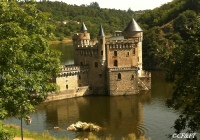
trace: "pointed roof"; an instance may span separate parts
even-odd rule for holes
[[[102,26],[101,24],[98,36],[105,36],[104,31]]]
[[[84,23],[84,21],[82,24],[81,31],[87,31],[87,29]]]
[[[128,32],[132,31],[141,32],[143,31],[134,19],[133,19],[129,22],[128,26],[124,29],[124,32]]]

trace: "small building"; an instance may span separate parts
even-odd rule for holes
[[[74,66],[62,66],[62,71],[56,79],[56,83],[60,86],[60,91],[64,92],[70,95],[70,97],[89,95],[108,95],[112,96],[123,95],[128,95],[137,94],[141,90],[147,90],[151,89],[151,76],[149,72],[145,72],[142,68],[142,49],[143,31],[134,19],[132,19],[127,26],[123,31],[123,39],[122,37],[106,39],[104,31],[102,26],[100,26],[97,41],[90,40],[90,34],[87,30],[86,24],[82,23],[81,29],[79,33],[75,33],[72,38],[73,42],[74,50]],[[120,31],[120,37],[122,34]]]

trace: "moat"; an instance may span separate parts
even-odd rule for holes
[[[41,133],[48,129],[49,133],[58,137],[67,137],[71,139],[88,134],[88,132],[82,133],[72,132],[66,130],[69,125],[78,121],[83,121],[95,123],[104,128],[103,130],[94,133],[100,137],[112,135],[116,140],[128,135],[130,133],[134,133],[138,135],[143,134],[147,137],[153,139],[151,140],[158,139],[167,140],[166,134],[172,134],[174,129],[170,129],[174,121],[179,114],[173,110],[166,107],[164,101],[170,96],[171,92],[171,86],[162,82],[163,74],[159,72],[153,72],[152,85],[152,90],[137,95],[123,96],[112,97],[106,96],[99,96],[97,97],[93,96],[81,97],[69,99],[58,101],[50,102],[40,105],[35,113],[31,114],[32,120],[32,125],[25,125],[24,123],[24,128]],[[20,121],[15,119],[10,119],[5,122],[20,124]],[[55,125],[59,127],[63,130],[54,130]]]
[[[42,133],[46,130],[51,134],[57,137],[66,137],[72,139],[77,137],[86,136],[88,135],[88,132],[72,132],[66,130],[69,125],[78,121],[82,121],[94,123],[104,128],[102,129],[104,130],[94,133],[98,136],[103,138],[111,135],[116,140],[120,139],[126,136],[131,133],[135,133],[136,135],[140,135],[144,134],[147,138],[151,138],[153,140],[167,140],[166,134],[173,134],[173,129],[169,128],[173,125],[175,119],[179,116],[179,113],[165,106],[165,100],[171,96],[172,86],[164,82],[164,77],[163,72],[152,72],[152,89],[135,95],[111,97],[107,96],[91,96],[81,97],[45,103],[40,105],[35,113],[31,114],[32,120],[32,124],[28,125],[24,124],[24,128],[37,132]],[[53,46],[65,53],[61,57],[62,64],[73,64],[73,59],[72,46],[70,45],[59,44],[58,46]],[[4,122],[11,123],[20,124],[19,120],[12,118]],[[55,130],[54,127],[57,126],[62,130]]]

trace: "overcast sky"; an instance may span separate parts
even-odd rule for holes
[[[171,0],[49,0],[52,1],[62,1],[68,4],[72,4],[72,5],[76,4],[76,5],[80,6],[81,4],[90,5],[91,2],[97,2],[101,8],[106,8],[115,9],[128,10],[130,8],[134,11],[150,9],[155,9],[153,8],[159,7],[164,4],[173,1]]]

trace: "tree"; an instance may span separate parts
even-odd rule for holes
[[[35,109],[36,106],[46,99],[48,92],[56,91],[57,87],[56,84],[52,81],[53,79],[59,71],[60,62],[59,58],[60,54],[50,49],[47,40],[52,34],[51,34],[53,27],[49,23],[49,16],[47,13],[43,13],[36,9],[36,6],[34,2],[26,2],[20,3],[16,2],[1,2],[0,5],[0,69],[0,120],[10,116],[19,117],[23,118]]]
[[[171,107],[181,112],[181,114],[175,122],[174,126],[173,126],[177,133],[179,133],[186,129],[190,133],[194,133],[198,131],[200,127],[200,82],[200,37],[199,39],[200,33],[200,29],[199,25],[200,23],[199,16],[190,11],[186,11],[186,12],[180,15],[174,22],[174,29],[181,32],[180,33],[178,38],[184,40],[174,40],[175,44],[171,52],[166,55],[165,69],[166,71],[166,80],[169,82],[174,83],[174,89],[172,97],[166,101],[167,107]]]
[[[98,3],[99,2],[91,2],[89,6],[90,7],[96,8],[100,9],[100,7]]]

